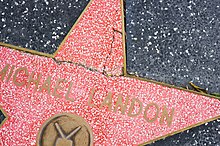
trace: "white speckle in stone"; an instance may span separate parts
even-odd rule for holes
[[[18,5],[18,2],[15,2],[15,5]]]
[[[4,18],[2,18],[2,22],[5,22],[7,20]]]
[[[133,40],[137,40],[137,38],[133,38]]]
[[[159,55],[160,51],[159,48],[158,50],[157,48],[156,50]]]
[[[45,5],[49,5],[49,2],[46,0],[43,1],[47,4]]]

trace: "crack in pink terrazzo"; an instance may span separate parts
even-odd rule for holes
[[[59,98],[49,95],[45,92],[34,92],[34,84],[29,88],[15,86],[11,79],[8,83],[0,81],[0,104],[9,116],[9,118],[0,130],[0,139],[4,145],[35,145],[38,131],[41,126],[47,119],[55,114],[66,112],[76,114],[84,118],[89,123],[92,128],[94,139],[94,145],[136,145],[176,131],[220,115],[220,101],[218,100],[180,90],[130,78],[122,77],[113,77],[109,78],[98,72],[93,72],[72,64],[62,63],[58,66],[52,59],[28,54],[3,47],[0,47],[0,67],[1,71],[6,64],[15,65],[15,68],[23,67],[27,67],[29,72],[42,73],[41,83],[45,80],[47,76],[52,76],[52,82],[51,86],[55,86],[55,81],[59,78],[63,78],[74,83],[69,97],[74,98],[74,103],[63,98]],[[115,103],[116,95],[122,94],[123,97],[136,98],[143,102],[143,107],[152,102],[157,103],[159,107],[165,105],[170,109],[173,107],[175,111],[172,123],[170,127],[165,124],[160,125],[159,119],[153,123],[148,123],[143,117],[143,113],[136,117],[132,118],[127,115],[128,109],[126,110],[126,114],[122,115],[120,111],[116,113],[107,110],[107,108],[90,107],[88,104],[89,94],[93,87],[97,90],[93,100],[94,105],[99,105],[111,90],[113,94],[113,103]],[[64,95],[64,92],[59,93]]]
[[[106,1],[98,0],[92,0],[91,4],[84,13],[60,49],[55,57],[57,60],[64,61],[69,61],[85,65],[86,66],[97,70],[100,72],[104,72],[108,74],[117,75],[121,75],[123,74],[122,70],[123,66],[123,43],[122,34],[118,35],[115,35],[115,41],[112,48],[112,38],[114,34],[112,34],[112,27],[119,32],[122,32],[122,21],[121,0],[110,0]],[[108,55],[111,54],[111,56]]]
[[[104,62],[105,62],[104,64],[102,73],[106,75],[112,74],[114,75],[118,73],[111,72],[115,70],[113,69],[112,71],[110,67],[109,69],[109,64],[113,62],[114,62],[115,59],[111,59],[113,58],[111,57],[113,52],[114,46],[114,45],[116,42],[116,34],[114,33],[118,33],[121,34],[122,37],[122,32],[119,31],[114,29],[113,27],[112,30],[112,40],[110,49],[109,53],[106,58]],[[122,75],[122,74],[123,73],[119,74]],[[114,66],[113,64],[112,66]],[[119,76],[118,74],[117,76]],[[122,41],[122,38],[121,39]],[[122,72],[122,69],[121,70]]]

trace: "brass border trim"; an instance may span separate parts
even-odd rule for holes
[[[192,93],[199,95],[206,96],[204,97],[214,98],[220,100],[220,98],[210,94],[207,94],[199,92],[193,90],[189,90],[182,87],[180,87],[173,85],[162,82],[157,81],[145,78],[134,76],[136,75],[132,75],[126,74],[128,75],[123,76],[126,77],[139,80],[142,81],[153,83],[159,85],[170,88],[172,88],[176,89],[181,90]]]
[[[173,85],[161,82],[154,80],[149,79],[142,77],[138,77],[134,75],[131,75],[127,73],[127,62],[126,55],[127,51],[126,46],[126,37],[125,26],[126,28],[125,20],[126,18],[124,12],[125,12],[124,5],[124,0],[121,0],[121,4],[123,9],[122,10],[122,20],[123,28],[122,26],[123,42],[123,48],[124,54],[123,59],[124,64],[123,65],[123,76],[126,77],[135,79],[143,81],[152,83],[166,87],[170,88],[174,88],[180,90],[181,90],[203,96],[218,99],[219,101],[219,98],[215,96],[209,94],[201,93],[196,91],[190,90]],[[168,134],[154,139],[147,142],[145,142],[141,144],[138,145],[143,146],[154,142],[165,138],[182,132],[196,127],[215,120],[220,119],[220,114],[219,116],[209,119],[187,127]]]
[[[123,51],[123,68],[122,72],[123,70],[123,75],[126,76],[127,76],[127,61],[126,56],[127,58],[126,51],[127,53],[126,48],[126,40],[125,25],[126,25],[125,22],[125,17],[126,19],[125,15],[124,0],[121,0],[121,11],[122,17],[121,15],[122,19],[122,39],[123,39],[122,41],[123,45],[122,43]]]
[[[124,4],[124,0],[120,0],[121,4],[122,18],[122,26],[123,44],[123,75],[124,77],[133,78],[135,79],[144,81],[153,83],[164,86],[181,90],[196,94],[202,95],[208,97],[219,99],[218,97],[208,94],[201,93],[196,91],[190,90],[173,85],[157,81],[149,79],[142,77],[136,77],[138,76],[128,74],[127,72],[126,51],[127,53],[126,44],[126,38],[125,25]],[[90,0],[90,1],[85,8],[77,20],[74,24],[71,29],[68,33],[64,39],[61,43],[59,47],[54,54],[50,54],[44,53],[38,51],[32,50],[25,48],[24,48],[17,46],[0,42],[0,46],[6,47],[20,51],[21,51],[35,55],[43,56],[46,57],[51,58],[55,58],[55,57],[59,50],[62,46],[72,31],[78,23],[83,15],[89,7],[93,1],[94,0]]]
[[[174,132],[168,134],[154,139],[147,142],[145,142],[141,144],[138,145],[140,146],[144,146],[148,144],[150,144],[159,140],[161,140],[170,136],[173,136],[174,135],[190,129],[193,128],[195,128],[196,127],[204,124],[215,120],[220,119],[220,116],[219,116],[212,118],[205,121],[201,122],[198,123],[187,127],[180,130],[178,130]]]
[[[44,56],[44,57],[53,58],[53,55],[51,54],[43,53],[38,51],[32,50],[25,48],[24,48],[17,46],[9,44],[8,44],[1,42],[0,41],[0,46],[6,47],[16,50],[21,51],[35,55]]]
[[[51,58],[55,58],[55,57],[60,49],[63,45],[69,36],[72,31],[78,23],[82,17],[83,15],[87,10],[93,1],[94,0],[90,0],[86,7],[84,9],[81,13],[79,17],[78,17],[76,21],[68,32],[66,36],[64,38],[59,45],[59,46],[53,54],[45,53],[34,50],[28,49],[29,48],[25,48],[18,46],[14,46],[16,45],[9,44],[2,42],[0,42],[0,46],[7,47],[15,50],[22,51],[27,53],[31,53],[32,54],[46,57]]]
[[[148,82],[155,83],[155,84],[171,88],[175,88],[176,89],[185,91],[199,95],[202,95],[207,97],[214,98],[220,100],[220,98],[210,94],[207,94],[199,92],[192,90],[186,89],[182,87],[177,86],[170,84],[162,82],[161,82],[154,80],[144,77],[140,77],[133,75],[128,74],[127,71],[127,60],[126,55],[127,51],[126,46],[126,35],[125,28],[126,26],[125,21],[126,17],[124,13],[125,12],[124,3],[125,0],[121,0],[121,5],[122,5],[121,7],[123,8],[122,13],[123,17],[122,21],[123,27],[122,25],[123,43],[123,48],[124,54],[123,59],[124,57],[123,63],[124,61],[123,68],[123,76],[126,77],[135,79]]]
[[[54,58],[61,49],[64,44],[73,30],[74,28],[75,30],[76,25],[77,25],[84,14],[90,6],[93,1],[94,0],[90,0],[89,2],[80,15],[70,30],[65,37],[61,43],[58,48],[53,55]]]

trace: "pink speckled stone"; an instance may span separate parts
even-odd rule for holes
[[[59,98],[49,95],[45,92],[34,91],[34,84],[29,88],[15,86],[11,78],[8,82],[0,80],[0,104],[7,114],[9,118],[0,129],[0,146],[25,146],[36,145],[36,138],[41,125],[50,117],[56,114],[66,112],[76,114],[84,118],[92,128],[94,139],[94,145],[106,146],[113,145],[137,145],[173,132],[218,116],[220,115],[220,101],[216,99],[211,98],[172,88],[167,87],[144,81],[123,77],[107,77],[98,72],[94,72],[73,64],[67,63],[56,64],[53,59],[29,54],[2,47],[0,47],[0,71],[7,64],[14,65],[16,69],[20,67],[27,67],[29,74],[33,71],[36,73],[42,73],[41,81],[39,86],[43,83],[47,76],[52,76],[52,88],[55,84],[55,81],[59,78],[63,78],[73,83],[69,97],[75,100],[73,102],[69,101],[64,98]],[[113,94],[113,106],[118,95],[120,94],[124,97],[129,96],[129,104],[132,97],[141,100],[144,106],[152,102],[156,103],[160,108],[165,105],[169,111],[173,108],[175,109],[172,124],[170,127],[165,124],[159,125],[159,119],[152,123],[148,123],[143,117],[143,113],[136,117],[128,117],[128,108],[124,116],[119,110],[115,113],[112,111],[108,111],[106,107],[100,108],[98,106],[107,95],[110,90]],[[93,87],[96,89],[95,96],[91,102],[97,106],[91,107],[88,104],[89,94]],[[27,76],[21,74],[18,78],[21,80],[27,79]],[[151,117],[155,114],[153,109],[147,116]],[[63,96],[65,91],[59,92]],[[69,86],[64,83],[63,87]],[[137,110],[138,106],[134,108]]]
[[[104,72],[109,74],[118,75],[122,75],[123,59],[123,54],[122,31],[122,19],[121,0],[110,0],[106,1],[100,0],[92,0],[92,1],[88,8],[79,20],[65,42],[63,46],[59,49],[58,53],[55,58],[62,61],[70,61],[76,63],[82,64],[86,66],[91,68],[96,69],[101,72]]]

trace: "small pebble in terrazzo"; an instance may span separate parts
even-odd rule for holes
[[[32,1],[26,0],[0,0],[0,41],[5,43],[30,49],[45,53],[53,54],[58,48],[60,44],[69,31],[89,2],[89,0],[60,0],[62,1],[54,0],[36,0]]]

